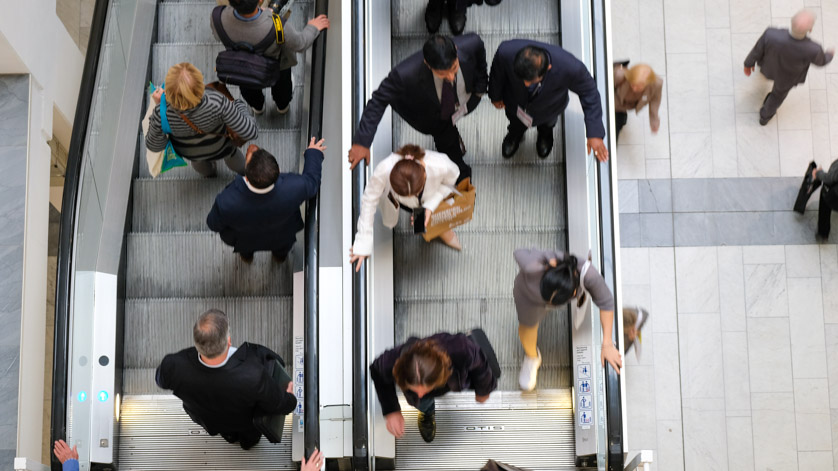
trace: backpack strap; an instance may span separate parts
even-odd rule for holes
[[[230,49],[234,49],[235,43],[231,39],[224,28],[221,19],[222,11],[227,7],[223,5],[219,5],[213,9],[212,16],[212,21],[216,31],[225,47],[225,48]]]
[[[170,125],[168,120],[167,113],[167,105],[166,101],[165,92],[164,92],[161,97],[159,106],[159,110],[161,122],[161,129],[165,134],[169,135],[172,133]]]
[[[274,28],[258,43],[254,46],[254,50],[260,53],[266,51],[276,40],[276,44],[282,44],[285,42],[284,29],[284,24],[282,18],[274,14],[273,16]],[[265,15],[267,12],[263,12]]]

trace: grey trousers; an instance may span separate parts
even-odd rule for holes
[[[227,158],[223,159],[228,168],[240,175],[244,175],[245,171],[245,158],[240,149],[236,149],[234,154]],[[205,177],[212,177],[216,175],[216,160],[205,160],[199,161],[189,160],[190,164],[196,172]]]
[[[767,120],[771,118],[776,114],[777,110],[783,102],[792,88],[794,86],[782,85],[778,85],[775,80],[772,91],[767,96],[760,111],[760,118]]]

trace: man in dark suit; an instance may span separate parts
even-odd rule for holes
[[[221,434],[224,439],[231,443],[239,443],[242,449],[249,449],[259,442],[261,434],[253,424],[253,417],[258,414],[289,414],[295,410],[298,399],[291,393],[294,383],[289,383],[285,391],[270,375],[267,366],[280,357],[266,347],[245,342],[237,348],[231,346],[227,315],[219,310],[211,309],[201,315],[193,327],[194,346],[165,356],[156,372],[156,382],[159,387],[173,390],[174,395],[183,400],[184,409],[193,421],[201,426],[211,435]]]
[[[812,178],[818,180],[822,183],[819,205],[817,238],[821,239],[825,243],[828,239],[831,226],[831,215],[833,211],[838,211],[838,159],[831,164],[827,172],[819,167],[812,170]]]
[[[422,51],[412,55],[396,66],[382,82],[365,107],[349,153],[352,170],[362,159],[369,163],[370,148],[383,113],[389,105],[417,131],[433,136],[437,151],[444,153],[460,168],[459,181],[471,176],[471,168],[464,161],[465,148],[456,125],[458,120],[476,108],[487,89],[488,78],[484,44],[478,35],[471,33],[453,39],[440,35],[433,35],[425,44]]]
[[[833,48],[825,52],[822,47],[806,36],[812,31],[815,21],[815,15],[807,10],[802,10],[792,18],[790,30],[768,27],[744,61],[744,74],[749,77],[757,63],[760,67],[760,72],[767,78],[774,81],[772,90],[765,98],[760,111],[760,124],[764,126],[770,121],[792,88],[804,82],[810,65],[824,66],[833,60],[834,53]]]
[[[244,177],[238,176],[218,195],[207,219],[209,229],[219,233],[223,242],[233,247],[245,262],[251,263],[255,251],[271,250],[276,261],[280,263],[284,262],[296,239],[296,233],[305,227],[300,212],[300,204],[316,195],[320,185],[323,152],[326,148],[322,139],[318,143],[313,136],[305,153],[305,163],[302,175],[286,173],[280,174],[278,165],[273,155],[253,144],[248,148]]]
[[[502,143],[502,155],[509,159],[515,154],[526,130],[531,127],[538,127],[538,137],[536,146],[539,157],[546,158],[551,152],[553,145],[553,128],[568,104],[568,89],[578,95],[584,112],[588,153],[592,148],[598,160],[607,161],[608,151],[603,141],[605,134],[602,118],[602,108],[596,83],[583,63],[560,47],[531,40],[517,39],[503,42],[498,48],[491,67],[489,86],[489,98],[497,109],[505,109],[509,121],[508,132]]]

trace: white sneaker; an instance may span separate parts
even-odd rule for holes
[[[259,110],[253,107],[251,107],[251,109],[254,115],[259,116],[257,115],[261,115],[264,113],[265,109],[264,105],[263,104],[263,108]]]
[[[278,112],[281,114],[285,114],[289,112],[290,108],[290,102],[286,107],[282,108],[276,107]]]
[[[522,365],[519,377],[519,385],[522,390],[527,391],[531,391],[535,389],[537,381],[537,373],[542,361],[540,350],[537,350],[538,354],[538,358],[532,358],[525,355]]]

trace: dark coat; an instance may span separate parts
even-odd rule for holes
[[[280,356],[266,347],[244,342],[222,367],[210,368],[200,363],[196,348],[192,347],[165,356],[156,372],[156,382],[159,387],[173,390],[175,396],[183,400],[183,408],[193,420],[211,434],[249,431],[254,429],[252,418],[258,413],[287,414],[293,412],[298,401],[295,396],[281,389],[268,373],[266,365]]]
[[[767,28],[746,58],[744,63],[745,67],[752,68],[755,64],[759,64],[761,73],[769,79],[774,80],[776,85],[789,88],[805,82],[810,64],[823,66],[829,63],[833,58],[832,54],[825,53],[822,47],[807,37],[799,40],[794,38],[787,29]]]
[[[490,394],[497,386],[497,378],[495,378],[488,362],[480,347],[465,334],[439,333],[426,338],[435,340],[450,356],[453,371],[446,385],[429,392],[428,397],[439,397],[450,391],[474,390],[476,395],[483,396]],[[370,365],[370,371],[384,415],[401,410],[396,391],[396,384],[392,370],[403,349],[420,339],[412,336],[406,343],[384,352]],[[419,402],[417,395],[411,391],[403,391],[408,404],[416,407]]]
[[[565,109],[569,101],[568,90],[577,94],[583,108],[587,137],[603,138],[605,134],[600,97],[596,83],[584,64],[561,47],[532,40],[516,39],[502,42],[496,52],[491,68],[488,94],[492,102],[503,101],[508,119],[518,121],[517,112],[519,106],[533,118],[533,126],[555,123],[558,117]],[[540,92],[530,102],[528,91],[522,80],[515,75],[513,67],[516,54],[526,46],[537,46],[547,51],[552,67],[543,79]]]
[[[262,250],[277,250],[290,248],[296,238],[296,233],[305,227],[300,212],[300,204],[316,195],[320,185],[323,154],[319,150],[310,149],[305,151],[305,161],[303,174],[281,173],[273,189],[267,194],[257,194],[250,190],[241,176],[237,176],[216,198],[215,202],[207,218],[207,224],[210,229],[219,233],[223,242],[234,247],[235,252],[249,253]]]
[[[423,52],[419,51],[395,66],[373,94],[365,108],[352,142],[367,147],[371,146],[379,123],[388,105],[405,120],[411,127],[424,134],[433,134],[450,121],[440,119],[441,107],[430,68],[424,64]],[[488,78],[485,48],[482,40],[477,34],[471,33],[453,38],[457,51],[466,90],[472,96],[466,105],[469,113],[473,111],[482,99],[477,95],[487,92]]]

